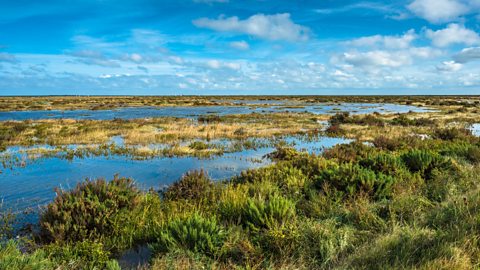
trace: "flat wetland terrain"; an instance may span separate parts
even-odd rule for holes
[[[480,96],[45,96],[41,97],[0,97],[0,269],[479,269],[480,263]]]

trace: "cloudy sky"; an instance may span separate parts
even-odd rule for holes
[[[346,94],[480,94],[480,0],[408,0],[404,1],[284,0],[45,0],[0,0],[0,95],[85,94]]]

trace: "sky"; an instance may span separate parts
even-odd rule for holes
[[[266,94],[289,95],[309,94],[324,95],[360,94],[480,94],[480,0],[400,0],[396,1],[304,0],[93,0],[0,0],[0,95],[165,95]]]

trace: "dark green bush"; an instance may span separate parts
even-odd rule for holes
[[[139,192],[135,186],[133,180],[126,178],[120,178],[115,176],[113,180],[108,182],[103,179],[98,179],[93,181],[87,180],[78,184],[72,191],[65,191],[57,189],[57,195],[53,202],[41,213],[40,220],[40,239],[47,242],[59,241],[60,242],[65,241],[69,242],[82,241],[88,239],[96,239],[105,236],[112,235],[114,226],[114,216],[124,210],[128,211],[134,208],[137,203]]]
[[[214,256],[225,240],[226,234],[223,228],[216,222],[215,218],[207,218],[203,217],[199,214],[196,213],[185,218],[178,218],[169,222],[156,238],[156,243],[152,244],[151,247],[156,253],[161,252],[166,252],[178,249],[188,250],[211,256]]]
[[[431,119],[427,118],[414,118],[410,119],[405,115],[401,115],[397,117],[393,119],[392,119],[390,123],[394,125],[407,126],[431,126],[435,124],[435,121]]]
[[[208,176],[207,173],[202,170],[198,171],[194,171],[186,173],[180,180],[170,185],[167,189],[163,194],[164,198],[168,200],[178,200],[182,199],[187,200],[195,200],[208,199],[213,187],[213,183]]]
[[[353,196],[361,194],[367,194],[375,197],[376,198],[383,198],[391,195],[392,189],[395,179],[382,173],[377,174],[373,171],[365,168],[357,164],[348,163],[334,166],[323,171],[317,176],[314,183],[318,189],[322,189],[326,185],[331,186],[349,196]]]
[[[434,168],[438,168],[444,164],[445,164],[445,160],[437,153],[432,151],[414,149],[416,150],[411,150],[401,155],[401,158],[409,170],[413,173],[421,173],[424,177],[429,178],[430,174]]]
[[[394,155],[386,153],[379,153],[377,154],[369,154],[366,158],[359,160],[359,164],[364,167],[374,171],[378,173],[383,173],[389,175],[395,175],[399,171],[405,168],[405,166],[400,158]]]

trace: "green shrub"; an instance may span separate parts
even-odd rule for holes
[[[364,167],[372,170],[378,173],[381,173],[389,175],[394,175],[405,168],[404,164],[403,164],[401,159],[394,155],[385,153],[381,153],[375,154],[370,155],[363,159],[359,161],[359,164]]]
[[[348,196],[354,196],[360,194],[368,194],[377,198],[382,198],[390,196],[392,191],[392,186],[395,181],[393,177],[380,173],[377,174],[373,171],[356,164],[346,163],[326,169],[316,176],[315,185],[318,189],[323,189],[324,185],[330,186],[344,193]]]
[[[215,218],[207,218],[203,217],[197,213],[196,213],[184,218],[178,218],[169,222],[156,238],[156,243],[152,244],[151,247],[155,252],[166,252],[178,249],[187,250],[200,253],[211,256],[214,256],[225,240],[225,233],[222,227],[216,222]]]
[[[48,242],[57,241],[65,241],[69,242],[82,241],[86,239],[96,239],[113,234],[115,215],[125,210],[128,211],[134,208],[137,203],[138,199],[140,193],[134,185],[133,180],[126,178],[120,178],[115,176],[113,180],[108,182],[103,179],[98,179],[93,181],[87,180],[77,185],[76,188],[70,191],[57,190],[57,195],[53,202],[48,205],[45,211],[42,212],[40,218],[40,238],[44,241]]]
[[[68,267],[68,269],[96,269],[115,270],[120,269],[118,262],[110,259],[111,253],[104,248],[103,244],[97,242],[87,241],[80,241],[72,244],[62,245],[52,244],[46,247],[46,250],[51,258],[55,261],[57,265],[62,265]]]
[[[247,191],[244,186],[236,186],[230,185],[225,188],[222,192],[219,199],[218,204],[218,212],[222,220],[223,220],[229,223],[239,224],[241,222],[243,210],[243,206],[246,204],[248,196]]]
[[[277,147],[277,149],[273,152],[266,155],[269,158],[275,161],[286,161],[293,160],[298,157],[300,153],[294,148],[288,147]]]
[[[401,158],[409,170],[413,173],[421,173],[424,177],[429,178],[431,173],[433,169],[442,166],[444,163],[444,159],[437,153],[432,151],[415,149],[407,152],[401,155]]]
[[[401,115],[397,117],[393,119],[392,119],[390,123],[394,125],[407,126],[430,126],[435,125],[435,121],[431,119],[427,118],[415,118],[411,119],[409,118],[405,115]]]
[[[15,242],[11,240],[5,243],[0,243],[0,269],[11,270],[40,270],[57,269],[55,264],[50,260],[44,251],[40,249],[30,254],[22,253]]]
[[[328,149],[324,150],[323,156],[328,159],[334,159],[341,163],[355,162],[360,159],[365,158],[369,153],[374,151],[375,149],[364,144],[356,141],[348,144],[340,144]]]
[[[254,170],[249,170],[242,172],[236,181],[242,183],[256,183],[269,182],[273,183],[281,189],[283,194],[293,195],[297,195],[303,192],[303,189],[308,181],[308,177],[304,174],[303,174],[302,170],[294,166],[290,163],[277,163],[277,164],[267,167]]]
[[[198,171],[193,171],[186,174],[178,181],[169,186],[163,194],[164,198],[168,200],[178,200],[182,199],[187,200],[196,200],[207,199],[209,198],[209,194],[212,190],[213,184],[205,171],[202,170]]]
[[[273,228],[276,226],[284,224],[295,216],[295,204],[291,201],[283,197],[274,195],[266,200],[262,198],[254,198],[256,199],[249,198],[244,206],[242,215],[243,219],[242,222],[255,232],[261,229],[266,229]]]

